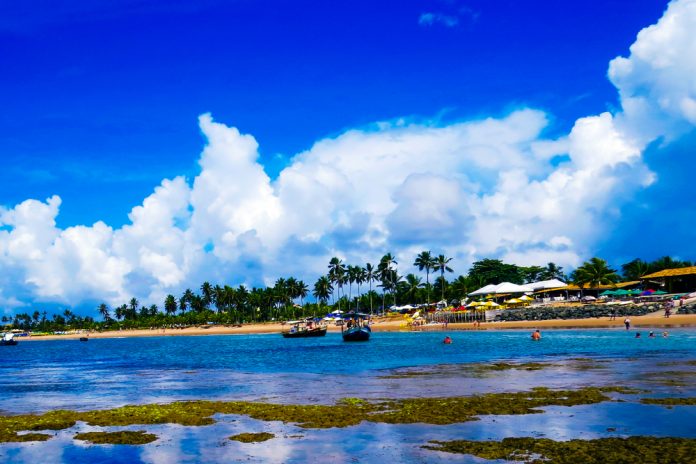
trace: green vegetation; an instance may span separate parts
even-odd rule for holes
[[[144,431],[119,431],[115,432],[95,432],[79,433],[74,436],[75,439],[80,440],[95,444],[116,444],[139,445],[150,443],[159,439],[156,435],[148,433]]]
[[[352,309],[373,312],[376,306],[386,307],[398,303],[430,303],[433,293],[446,301],[459,300],[472,291],[488,284],[496,284],[506,281],[519,284],[540,280],[558,279],[569,281],[562,268],[551,262],[544,266],[522,267],[495,259],[483,259],[473,263],[468,272],[448,281],[445,276],[454,270],[451,266],[452,258],[425,250],[416,256],[413,266],[425,274],[425,280],[414,274],[400,275],[396,259],[391,253],[385,254],[376,266],[368,263],[363,266],[347,264],[337,257],[330,259],[327,274],[318,278],[311,291],[317,303],[307,303],[303,300],[310,294],[310,287],[304,282],[293,277],[280,278],[270,287],[248,289],[244,286],[216,285],[206,282],[201,285],[199,294],[188,288],[179,298],[168,294],[160,307],[156,305],[144,306],[135,298],[113,309],[102,303],[95,310],[103,321],[97,321],[91,316],[82,317],[67,309],[61,314],[54,314],[49,318],[46,311],[2,316],[1,321],[6,327],[48,333],[77,329],[104,330],[167,327],[178,327],[213,324],[236,324],[290,319],[322,315],[334,309]],[[601,258],[592,258],[573,272],[570,279],[582,287],[617,281],[621,277]],[[633,280],[647,273],[669,268],[688,266],[693,263],[664,257],[649,263],[638,259],[622,265],[623,279]],[[679,309],[683,313],[695,311],[696,305]],[[381,291],[381,295],[372,289],[375,282]],[[585,317],[596,317],[610,315],[603,313],[598,315],[590,314]],[[440,274],[434,281],[430,281],[431,274]],[[368,288],[368,292],[361,292],[362,284]]]
[[[235,435],[229,437],[230,440],[237,441],[244,443],[250,443],[261,442],[266,441],[275,437],[275,435],[271,433],[265,432],[259,433],[243,433]]]
[[[506,438],[499,442],[489,441],[476,441],[460,440],[443,442],[439,441],[431,441],[432,445],[427,445],[423,448],[461,454],[468,454],[487,459],[497,459],[542,464],[611,464],[640,462],[644,463],[679,464],[693,461],[696,451],[696,439],[678,438],[663,438],[634,436],[627,438],[607,438],[587,440],[554,441],[549,439],[521,438]]]
[[[58,430],[70,428],[78,421],[97,426],[119,426],[172,423],[188,426],[198,426],[209,425],[215,422],[212,416],[219,413],[243,415],[259,420],[292,423],[304,428],[323,428],[352,426],[364,421],[398,424],[407,423],[449,424],[477,420],[477,416],[495,414],[533,414],[542,412],[539,408],[552,405],[569,406],[597,403],[610,400],[606,393],[634,393],[634,390],[617,387],[587,387],[579,390],[552,390],[545,388],[536,388],[526,392],[496,393],[466,397],[402,399],[373,402],[355,398],[348,398],[331,405],[295,405],[243,402],[193,401],[120,407],[115,409],[80,412],[60,410],[37,415],[0,416],[0,442],[19,441],[31,441],[18,433],[23,431]],[[50,436],[39,436],[40,441]]]
[[[696,406],[696,397],[674,397],[670,398],[643,398],[639,401],[644,404],[649,404],[669,406],[682,405],[692,406]]]

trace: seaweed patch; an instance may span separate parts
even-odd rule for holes
[[[558,441],[525,437],[521,438],[506,438],[501,441],[473,441],[465,440],[443,441],[433,441],[422,447],[431,450],[471,455],[486,459],[521,461],[530,463],[571,464],[581,463],[588,464],[600,464],[642,462],[646,463],[679,464],[691,462],[696,454],[696,439],[680,438],[664,438],[641,436],[635,436],[626,438],[605,438],[590,440],[582,440]]]
[[[142,431],[118,431],[116,432],[93,432],[79,433],[74,436],[75,439],[85,441],[94,444],[116,444],[139,445],[150,443],[159,439],[156,435]]]
[[[575,390],[554,390],[539,387],[529,391],[506,393],[493,393],[463,397],[399,399],[373,402],[357,398],[346,398],[333,405],[299,405],[236,401],[187,401],[162,404],[130,405],[112,409],[81,412],[58,410],[39,415],[0,416],[0,442],[44,440],[51,437],[43,434],[19,435],[22,431],[59,430],[71,428],[78,420],[94,426],[122,426],[171,423],[187,426],[203,426],[215,423],[214,414],[231,414],[247,416],[258,420],[291,423],[303,428],[317,428],[348,427],[365,421],[398,424],[416,423],[449,424],[478,420],[478,416],[485,415],[534,414],[544,412],[540,409],[547,406],[569,406],[597,403],[610,400],[608,393],[632,394],[636,390],[619,387],[587,387]]]
[[[258,433],[243,433],[235,435],[229,437],[230,440],[237,441],[244,443],[251,443],[262,442],[266,441],[275,437],[274,433],[263,432]]]

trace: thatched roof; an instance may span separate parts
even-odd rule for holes
[[[696,266],[690,266],[692,267],[675,268],[671,269],[667,269],[647,275],[641,277],[641,279],[648,279],[666,277],[670,277],[688,275],[696,275]]]
[[[584,287],[584,290],[602,290],[623,288],[628,287],[639,284],[641,281],[629,281],[625,282],[621,282],[614,284],[601,285],[593,287]],[[549,289],[541,290],[533,293],[545,293],[555,291],[579,291],[580,287],[576,285],[567,285],[567,286]]]

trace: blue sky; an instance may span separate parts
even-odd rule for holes
[[[606,78],[607,61],[625,51],[641,27],[655,21],[665,8],[665,1],[638,2],[627,9],[624,2],[546,2],[489,1],[351,2],[249,1],[162,2],[158,7],[128,0],[103,2],[18,1],[5,7],[0,24],[0,48],[7,69],[0,77],[3,106],[0,145],[5,167],[0,174],[0,200],[8,207],[27,198],[44,198],[58,193],[64,201],[58,221],[60,225],[89,224],[99,219],[116,226],[127,222],[127,213],[165,177],[196,174],[196,159],[203,143],[195,122],[198,115],[207,111],[257,137],[265,167],[273,177],[291,156],[323,137],[372,122],[406,116],[449,119],[496,114],[522,104],[553,111],[554,128],[567,130],[577,117],[602,111],[616,102],[616,92]],[[420,15],[430,12],[451,16],[459,22],[454,28],[437,21],[430,25],[419,24]]]
[[[42,202],[56,194],[61,200],[55,219],[58,231],[102,221],[116,231],[134,221],[128,215],[165,180],[182,176],[190,194],[202,169],[202,148],[213,146],[210,131],[217,130],[197,119],[208,112],[217,123],[253,136],[258,143],[257,164],[270,178],[271,189],[280,189],[279,174],[296,163],[300,152],[315,153],[315,144],[328,140],[348,141],[352,130],[364,134],[399,134],[399,126],[444,129],[491,118],[502,121],[516,111],[541,111],[544,123],[522,116],[533,134],[511,144],[527,153],[538,139],[548,142],[566,137],[580,118],[602,114],[624,115],[619,88],[639,94],[646,83],[630,74],[617,84],[606,77],[610,60],[627,55],[640,30],[658,21],[669,4],[664,1],[620,2],[487,1],[431,0],[427,1],[173,1],[149,4],[127,0],[105,2],[30,0],[5,5],[0,20],[0,50],[4,71],[0,75],[0,155],[0,203],[8,212],[29,198]],[[271,272],[268,262],[278,262],[274,253],[292,254],[294,248],[318,259],[339,252],[356,260],[393,246],[406,255],[412,246],[446,249],[458,240],[464,245],[449,252],[460,258],[462,274],[469,260],[487,256],[544,260],[555,256],[567,266],[598,253],[617,264],[637,256],[652,258],[666,254],[694,260],[696,250],[688,224],[696,224],[688,173],[694,171],[692,134],[680,126],[679,131],[665,131],[639,142],[640,166],[628,177],[614,162],[605,170],[627,187],[587,215],[603,223],[600,232],[573,235],[542,227],[524,242],[509,247],[510,240],[464,246],[476,233],[440,234],[449,238],[440,243],[428,227],[400,228],[419,240],[377,239],[375,233],[407,215],[418,220],[418,197],[401,204],[413,176],[442,175],[415,166],[384,196],[394,204],[376,212],[332,207],[330,215],[342,228],[330,232],[305,230],[284,238],[263,235],[263,225],[251,224],[245,230],[194,224],[196,217],[172,213],[198,236],[192,249],[218,250],[215,260],[236,283],[249,279],[234,269],[246,269],[258,282],[297,269],[293,265]],[[145,300],[196,283],[198,278],[224,279],[200,269],[207,257],[184,261],[159,249],[158,256],[171,258],[181,269],[180,278],[130,287],[122,282],[143,281],[141,262],[125,260],[110,299],[138,291]],[[0,283],[0,301],[54,300],[78,303],[81,293],[97,299],[93,288],[65,291],[36,277],[47,273],[24,268],[0,248],[15,277]],[[500,170],[489,171],[473,162],[458,164],[462,172],[442,195],[479,195],[482,202],[440,222],[433,216],[422,221],[458,231],[472,222],[488,193],[492,199]],[[561,147],[548,163],[526,171],[530,180],[546,176],[569,159]],[[638,116],[625,109],[627,125],[639,132]],[[108,238],[105,256],[122,259]],[[0,230],[18,230],[18,225],[6,219]],[[635,180],[649,171],[655,176],[651,183]],[[392,215],[380,223],[372,215]],[[196,211],[195,199],[183,210]],[[678,125],[666,109],[668,124]],[[412,156],[430,156],[429,148]],[[370,159],[355,159],[369,168]],[[443,185],[433,180],[433,192]],[[457,208],[455,201],[443,216]]]

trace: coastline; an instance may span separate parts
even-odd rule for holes
[[[415,330],[405,327],[405,319],[379,319],[371,326],[374,332],[417,331],[453,331],[476,330],[519,329],[581,329],[604,328],[624,328],[623,318],[618,318],[613,321],[606,317],[598,318],[532,321],[483,322],[479,327],[474,327],[473,323],[449,323],[446,329],[441,326],[424,326]],[[278,323],[246,324],[240,327],[226,326],[190,327],[179,329],[140,329],[98,332],[92,332],[88,334],[88,338],[111,338],[169,336],[237,335],[256,334],[278,334],[288,327]],[[651,315],[631,317],[631,327],[644,329],[661,328],[696,327],[696,314],[681,315],[677,314],[667,318],[661,316]],[[78,339],[85,336],[84,332],[75,334],[22,337],[21,341],[61,340]],[[340,333],[340,327],[334,326],[329,326],[329,332]]]

